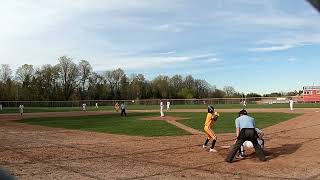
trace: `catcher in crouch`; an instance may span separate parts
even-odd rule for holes
[[[214,108],[212,106],[208,106],[208,112],[206,118],[206,120],[204,126],[204,130],[207,135],[207,138],[204,143],[203,148],[207,148],[207,145],[210,139],[212,139],[212,145],[210,149],[210,152],[217,152],[216,148],[215,150],[214,148],[217,138],[217,137],[214,132],[214,131],[211,130],[211,126],[213,126],[215,121],[217,121],[218,117],[219,117],[219,113],[214,111]]]

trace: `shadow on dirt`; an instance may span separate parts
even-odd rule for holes
[[[264,150],[267,160],[274,159],[280,156],[285,156],[293,153],[297,151],[302,145],[301,143],[297,144],[286,144],[278,147],[272,148],[268,148]],[[255,152],[253,148],[246,150],[246,158],[244,159],[253,159],[257,158],[255,154]]]
[[[266,149],[265,153],[267,157],[267,159],[272,159],[276,158],[280,156],[283,156],[291,154],[297,151],[302,145],[301,143],[296,143],[298,144],[286,144],[279,147],[271,148]]]

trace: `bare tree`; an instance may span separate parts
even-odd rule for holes
[[[129,78],[125,75],[123,75],[120,81],[120,98],[123,99],[128,99],[129,97],[129,91],[130,87]]]
[[[34,70],[33,65],[25,64],[23,65],[17,69],[16,73],[16,77],[17,81],[25,85],[30,85],[31,80],[34,75]]]
[[[183,79],[181,75],[174,75],[174,76],[170,78],[169,82],[170,90],[170,98],[176,97],[174,98],[179,98],[178,96],[178,92],[180,92],[183,87]]]
[[[195,80],[196,96],[198,98],[205,98],[209,96],[210,86],[210,84],[204,80],[200,80],[199,79]]]
[[[79,68],[80,82],[79,80],[80,84],[80,93],[81,99],[84,99],[84,97],[86,93],[85,93],[87,89],[89,80],[90,75],[91,77],[92,72],[92,68],[89,62],[85,60],[81,60],[79,64]]]
[[[16,90],[16,86],[14,81],[12,81],[12,71],[9,65],[7,64],[1,64],[0,71],[0,100],[13,100],[17,97],[15,96]]]
[[[226,96],[229,97],[231,97],[235,95],[236,93],[236,89],[235,91],[234,87],[230,86],[224,86],[223,91],[224,91]]]
[[[7,64],[1,64],[0,75],[0,80],[4,82],[5,82],[12,79],[12,71],[9,65]]]
[[[169,79],[171,79],[167,76],[158,75],[152,82],[152,87],[154,95],[157,98],[169,98]]]
[[[49,64],[45,65],[44,64],[41,68],[36,70],[35,74],[38,91],[40,93],[39,96],[45,100],[58,100],[59,98],[57,96],[58,93],[60,88],[58,84],[59,74],[59,70],[57,66],[53,66]]]
[[[16,73],[15,78],[17,81],[18,90],[17,93],[19,92],[20,93],[16,95],[20,98],[17,99],[26,100],[31,100],[37,95],[33,92],[34,84],[34,70],[33,65],[25,64],[24,64],[17,69]]]
[[[76,87],[76,84],[79,73],[77,66],[72,60],[73,59],[66,57],[68,56],[63,56],[58,59],[59,63],[57,66],[58,66],[60,77],[62,81],[63,90],[64,98],[65,100],[69,100],[73,93]]]
[[[195,82],[194,77],[193,79],[192,75],[189,75],[185,77],[184,82],[184,87],[185,87],[190,90],[192,90],[194,88]]]
[[[108,97],[114,99],[115,83],[113,78],[112,71],[106,71],[106,73],[105,71],[103,75],[104,79],[104,85],[105,83],[106,87],[109,87],[109,91],[111,96]]]
[[[106,71],[104,74],[104,75],[106,79],[109,84],[111,92],[112,95],[113,93],[113,99],[119,99],[120,97],[120,85],[121,80],[125,74],[123,70],[119,68],[112,71]]]
[[[141,99],[143,94],[144,85],[145,81],[145,77],[141,74],[132,74],[130,88],[131,86],[130,90],[131,89],[132,98],[137,99]]]
[[[91,76],[90,75],[89,80],[88,95],[90,99],[107,99],[107,91],[105,79],[103,76],[95,72],[93,72]]]

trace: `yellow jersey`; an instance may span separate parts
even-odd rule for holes
[[[209,127],[213,124],[214,120],[212,119],[214,119],[214,115],[210,113],[208,113],[206,117],[206,120],[204,125],[206,126],[204,127]]]

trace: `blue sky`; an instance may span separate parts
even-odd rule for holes
[[[203,79],[219,88],[226,86],[233,86],[237,91],[246,93],[253,92],[264,93],[299,90],[304,85],[320,85],[320,61],[318,61],[320,45],[320,14],[304,0],[207,0],[199,1],[167,0],[76,0],[39,1],[31,0],[3,0],[0,9],[0,64],[9,64],[14,69],[26,63],[38,66],[45,64],[57,64],[57,58],[66,55],[73,58],[76,63],[83,59],[89,60],[95,71],[101,71],[123,68],[128,73],[143,73],[147,79],[151,79],[160,74],[171,76],[175,74],[186,75],[190,74],[199,79]]]

